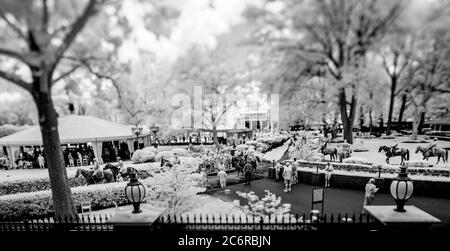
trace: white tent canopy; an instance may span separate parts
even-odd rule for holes
[[[70,115],[58,118],[58,127],[61,143],[61,144],[80,143],[92,142],[95,156],[101,160],[102,145],[101,142],[118,140],[131,141],[135,137],[132,133],[132,126],[128,125],[124,125],[90,116]],[[31,128],[0,138],[0,146],[7,146],[10,157],[12,161],[14,150],[21,146],[38,146],[42,145],[42,138],[39,126],[33,126]],[[126,142],[130,145],[131,145],[131,142]]]

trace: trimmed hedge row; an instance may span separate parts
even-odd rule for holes
[[[0,196],[13,194],[35,192],[37,191],[50,190],[51,186],[49,178],[38,178],[40,179],[24,180],[13,181],[11,182],[7,181],[0,184]],[[73,187],[78,187],[86,185],[85,179],[81,177],[76,178],[74,177],[69,177],[68,179],[70,187],[75,188]],[[148,169],[142,167],[137,169],[137,176],[139,179],[143,179],[147,178],[151,176]]]
[[[0,197],[0,217],[11,219],[38,218],[48,216],[51,202],[51,191],[49,190],[36,192],[8,195]],[[127,182],[120,182],[116,183],[102,184],[81,187],[77,187],[72,189],[73,200],[77,206],[82,202],[86,201],[90,201],[93,210],[97,210],[116,206],[115,205],[116,202],[119,206],[128,204],[124,191]]]
[[[376,185],[381,193],[390,193],[389,189],[393,179],[391,178],[379,178],[368,175],[369,176],[356,176],[337,174],[332,174],[330,184],[333,187],[365,191],[364,190],[365,185],[371,177],[376,179]],[[450,182],[436,181],[413,180],[414,188],[413,196],[421,196],[441,198],[450,198]],[[323,186],[325,177],[325,174],[321,172],[317,173],[308,171],[303,171],[299,170],[298,175],[300,183],[304,183],[319,186]]]
[[[382,173],[394,173],[398,172],[399,168],[394,166],[382,164],[364,165],[360,164],[342,163],[331,163],[334,169],[336,170],[357,171],[361,171],[373,173],[377,173],[379,168],[381,168]],[[450,177],[450,170],[445,168],[435,168],[413,167],[408,167],[408,173],[414,175],[418,174],[423,175],[437,176]],[[302,161],[298,161],[301,167],[305,167],[314,168],[324,169],[327,163],[328,162],[316,162]],[[289,162],[292,160],[288,160],[285,162]]]

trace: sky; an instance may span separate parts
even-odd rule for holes
[[[154,34],[144,28],[143,17],[144,11],[136,1],[125,1],[124,12],[134,29],[130,39],[125,42],[120,51],[120,58],[125,61],[138,59],[140,54],[140,50],[154,52],[158,59],[166,60],[169,62],[173,62],[194,44],[203,45],[211,49],[215,48],[218,42],[216,37],[225,33],[230,32],[232,26],[245,21],[242,16],[243,12],[249,4],[260,4],[261,0],[182,0],[167,0],[168,5],[180,10],[180,15],[175,22],[170,35],[157,38]],[[214,9],[210,8],[210,2],[214,4]]]

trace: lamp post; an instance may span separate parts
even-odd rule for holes
[[[136,172],[132,172],[130,175],[130,181],[125,188],[125,194],[129,202],[133,204],[134,209],[132,213],[139,213],[141,212],[140,208],[140,204],[143,200],[145,196],[145,188],[138,180],[136,176]]]
[[[400,167],[400,171],[398,175],[393,181],[391,184],[390,189],[391,194],[396,202],[397,206],[394,210],[398,212],[405,212],[404,206],[406,201],[412,196],[413,190],[413,184],[407,173],[407,168],[404,164]]]
[[[154,135],[154,138],[156,144],[156,138],[157,134],[159,131],[159,127],[155,126],[155,123],[153,123],[153,125],[149,128],[151,132],[152,131]]]

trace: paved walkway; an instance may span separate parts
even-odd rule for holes
[[[263,156],[263,158],[268,160],[270,161],[274,160],[277,161],[281,159],[284,154],[288,149],[290,142],[290,140],[287,140],[283,145],[265,153]]]
[[[270,179],[260,179],[252,182],[250,187],[239,184],[227,187],[231,190],[231,193],[226,193],[219,191],[213,191],[209,194],[218,197],[226,201],[232,201],[237,199],[242,200],[235,192],[238,191],[246,192],[253,191],[261,198],[264,194],[264,190],[268,190],[282,197],[282,203],[291,203],[293,213],[307,213],[311,210],[312,190],[314,186],[303,184],[298,184],[293,186],[293,191],[288,193],[283,192],[284,187],[282,182],[276,182]],[[326,214],[332,213],[334,214],[339,213],[344,214],[346,213],[358,215],[362,212],[364,191],[335,188],[328,188],[325,192],[325,199],[324,210]],[[444,227],[450,230],[450,199],[444,199],[424,197],[417,197],[413,196],[407,204],[414,205],[440,219],[444,223],[437,227]],[[376,194],[374,205],[393,205],[395,204],[392,198],[389,194]]]

